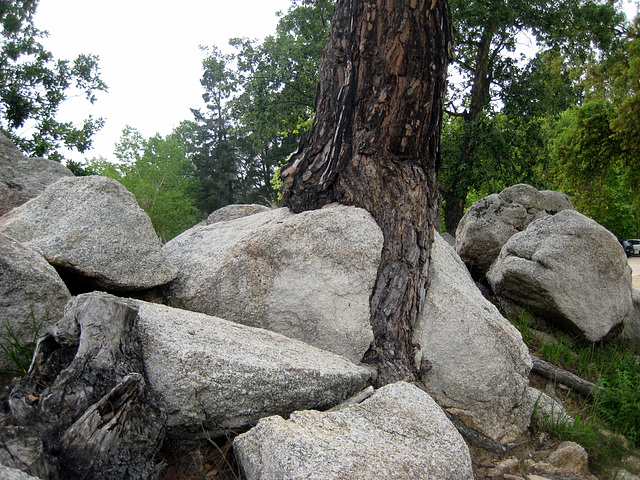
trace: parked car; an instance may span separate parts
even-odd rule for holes
[[[625,253],[627,257],[630,257],[633,253],[633,247],[629,241],[625,240],[624,241],[620,241],[621,246],[622,246]]]
[[[631,245],[633,250],[632,253],[634,255],[640,255],[640,239],[629,239],[627,240]]]

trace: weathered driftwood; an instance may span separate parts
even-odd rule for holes
[[[335,411],[340,410],[351,405],[359,404],[374,394],[375,390],[372,386],[368,386],[368,387],[337,405],[329,409],[329,411]]]
[[[123,479],[128,478],[153,478],[157,473],[153,460],[164,438],[164,417],[149,397],[142,375],[144,370],[135,328],[136,307],[125,300],[114,301],[112,296],[77,297],[60,323],[37,344],[34,362],[28,376],[13,382],[5,394],[3,403],[16,425],[25,426],[41,439],[46,452],[58,458],[61,478]]]
[[[33,477],[42,478],[53,480],[57,479],[57,465],[55,459],[44,452],[42,441],[27,428],[18,426],[0,426],[0,464],[8,467],[17,469],[24,472]],[[0,479],[11,478],[9,473],[0,471]],[[15,478],[20,478],[16,474]]]
[[[62,436],[61,443],[60,462],[64,466],[66,474],[78,478],[106,479],[123,478],[148,478],[157,470],[153,458],[162,439],[163,423],[155,412],[139,401],[144,397],[145,382],[143,376],[136,372],[127,376],[103,398],[87,410]]]
[[[533,367],[531,372],[539,375],[566,386],[583,396],[587,397],[596,395],[602,388],[572,373],[555,366],[532,355]]]

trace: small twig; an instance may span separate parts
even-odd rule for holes
[[[348,406],[360,403],[368,398],[374,394],[375,390],[372,386],[370,386],[353,396],[349,398],[337,405],[329,409],[328,411],[337,411],[342,409]]]
[[[480,447],[496,453],[504,453],[511,449],[499,443],[487,436],[469,427],[450,413],[444,410],[444,412],[457,430],[467,442],[474,446]]]

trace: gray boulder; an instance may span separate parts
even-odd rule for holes
[[[34,341],[38,331],[52,325],[62,317],[65,305],[71,296],[67,288],[53,267],[46,262],[42,256],[8,236],[0,234],[0,337],[6,345],[12,335],[22,346]],[[15,369],[16,365],[3,355],[0,358],[0,370]]]
[[[587,451],[580,445],[574,442],[566,441],[560,444],[550,455],[547,459],[548,463],[564,472],[576,475],[589,475],[589,457]]]
[[[208,225],[223,221],[235,220],[244,217],[271,210],[268,207],[256,204],[233,204],[221,208],[211,213],[208,217],[201,225]]]
[[[142,290],[167,283],[175,277],[176,271],[167,261],[161,250],[161,243],[154,231],[148,216],[138,205],[134,196],[115,180],[99,176],[65,178],[48,187],[42,194],[17,208],[0,218],[0,232],[10,236],[43,255],[48,262],[82,277],[88,289],[99,288],[117,291]]]
[[[168,289],[170,305],[219,317],[236,322],[271,330],[346,357],[358,363],[374,338],[369,320],[369,298],[377,273],[383,239],[380,229],[368,213],[361,209],[334,204],[318,210],[294,214],[285,208],[267,211],[238,219],[190,229],[166,244],[163,249],[169,260],[177,266],[180,273]]]
[[[493,262],[498,256],[502,247],[512,235],[524,230],[534,220],[568,209],[573,209],[569,197],[563,193],[552,191],[540,191],[531,186],[524,184],[519,184],[505,189],[500,193],[487,196],[472,205],[466,212],[459,224],[456,233],[456,250],[475,278],[480,278],[484,276]]]
[[[420,355],[431,363],[432,368],[420,377],[428,390],[441,406],[455,415],[471,427],[498,441],[510,441],[528,427],[534,403],[526,396],[529,372],[532,366],[528,350],[519,333],[480,292],[456,252],[440,235],[436,234],[432,248],[429,272],[430,283],[423,309],[419,315],[413,339],[421,348]]]
[[[237,437],[234,442],[234,452],[248,480],[285,480],[292,479],[325,480],[337,479],[364,480],[410,479],[469,480],[474,478],[469,450],[463,439],[441,409],[427,393],[408,383],[400,382],[382,387],[371,397],[360,404],[329,412],[306,411],[294,412],[288,421],[276,416],[263,419],[253,429]]]
[[[573,425],[574,420],[568,412],[560,400],[552,397],[541,391],[532,387],[528,387],[527,395],[534,406],[534,410],[532,416],[532,424],[542,429],[548,428],[549,425]]]
[[[0,217],[13,208],[20,205],[42,193],[47,186],[64,177],[72,177],[73,173],[68,168],[56,161],[42,158],[27,158],[21,153],[11,140],[0,133]]]
[[[500,255],[487,274],[488,281],[504,307],[508,309],[525,308],[535,315],[572,333],[593,342],[601,340],[626,319],[632,308],[631,270],[615,236],[599,224],[576,211],[565,210],[559,213],[532,223],[526,230],[511,237],[502,249]]]
[[[272,415],[287,415],[294,410],[331,407],[364,388],[370,376],[370,370],[355,365],[341,357],[269,331],[237,324],[202,314],[144,302],[136,302],[138,309],[137,323],[142,344],[142,354],[149,386],[159,396],[161,409],[168,415],[168,427],[202,432],[202,428],[217,429],[238,429],[253,425],[262,417]]]
[[[626,319],[623,330],[619,339],[623,345],[631,350],[636,354],[640,354],[640,290],[634,289],[632,291],[633,309],[630,316]]]

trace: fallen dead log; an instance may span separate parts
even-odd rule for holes
[[[533,367],[531,372],[568,387],[583,396],[588,397],[593,397],[602,390],[602,388],[572,373],[553,365],[534,356],[531,356],[533,363]]]

